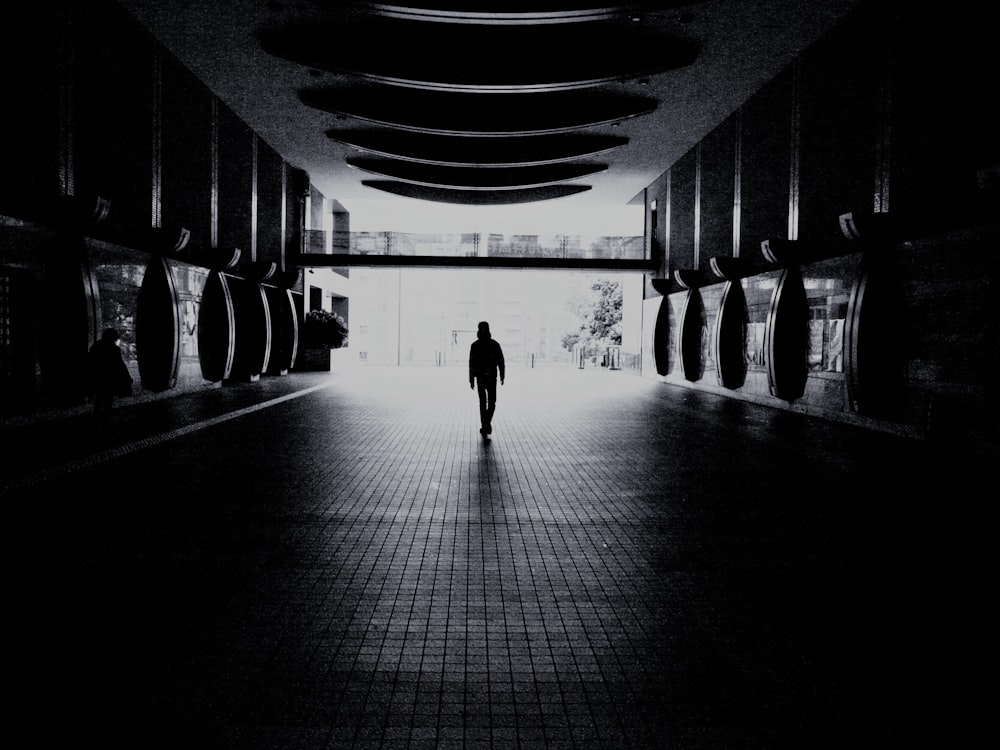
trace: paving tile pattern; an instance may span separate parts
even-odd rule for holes
[[[492,441],[480,437],[476,399],[460,369],[368,368],[331,376],[297,375],[117,411],[98,432],[90,419],[21,429],[20,483],[8,470],[7,507],[17,508],[7,543],[18,559],[24,650],[33,655],[20,676],[26,703],[56,720],[36,728],[37,738],[60,736],[111,747],[403,749],[496,748],[800,748],[857,746],[860,735],[884,743],[913,728],[914,707],[907,686],[918,672],[901,629],[913,630],[919,561],[911,535],[920,522],[902,509],[942,490],[932,479],[906,479],[927,449],[904,439],[679,389],[622,372],[513,369],[500,391]],[[945,590],[924,576],[921,597]]]

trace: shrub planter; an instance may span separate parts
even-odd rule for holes
[[[299,350],[296,360],[295,369],[301,371],[331,371],[331,366],[332,352],[335,351],[328,348],[304,348]]]
[[[342,371],[350,362],[350,350],[345,347],[333,349],[321,349],[317,348],[301,349],[298,354],[294,369],[301,371],[329,371],[333,372]]]
[[[346,343],[348,330],[343,318],[338,314],[321,310],[314,310],[306,313],[303,323],[299,350],[296,360],[295,369],[302,371],[331,371],[333,362],[339,363],[347,357],[333,354],[342,350]]]

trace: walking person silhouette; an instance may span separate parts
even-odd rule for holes
[[[478,390],[481,426],[480,433],[488,440],[492,430],[492,420],[495,410],[497,394],[497,378],[502,386],[505,379],[505,363],[502,348],[498,342],[492,338],[487,321],[478,323],[477,340],[470,346],[469,367],[469,376],[470,388]]]

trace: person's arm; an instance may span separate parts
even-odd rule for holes
[[[504,357],[501,346],[497,342],[496,346],[498,370],[499,373],[500,383],[503,384],[505,379],[505,364]]]
[[[469,366],[469,375],[470,389],[474,389],[475,387],[474,362],[473,364],[474,353],[473,355],[474,349],[470,345]]]

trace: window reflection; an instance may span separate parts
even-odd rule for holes
[[[809,331],[807,355],[808,368],[811,372],[844,373],[844,336],[850,290],[855,274],[856,260],[848,257],[829,260],[814,264],[803,269],[803,280],[809,311]]]
[[[726,284],[716,284],[704,287],[700,290],[704,309],[704,318],[702,322],[701,342],[702,360],[704,364],[704,373],[715,379],[717,370],[716,355],[716,341],[717,321],[721,307],[722,295]]]
[[[780,272],[771,272],[743,280],[744,292],[746,298],[748,319],[745,357],[749,371],[766,372],[766,360],[765,331],[773,293]]]

